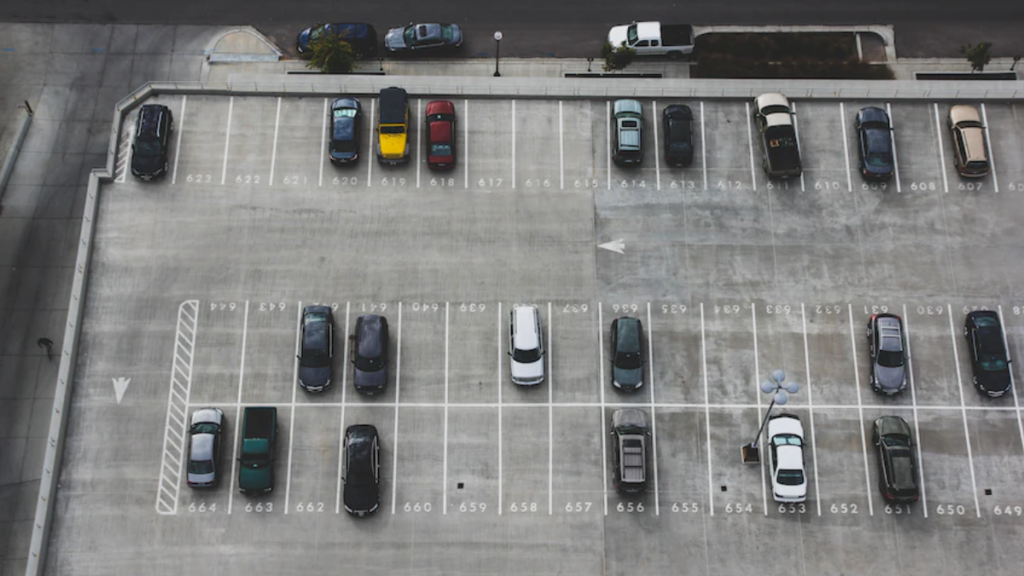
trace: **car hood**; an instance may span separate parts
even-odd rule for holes
[[[982,389],[988,392],[1004,392],[1010,387],[1010,378],[1008,370],[994,371],[979,371],[976,374],[978,383]]]
[[[608,34],[607,40],[614,48],[620,47],[625,40],[626,42],[627,36],[628,26],[624,25],[622,26],[616,26],[611,29]]]
[[[141,156],[133,154],[132,161],[132,168],[140,172],[152,173],[163,167],[164,159],[160,156]]]
[[[354,373],[354,385],[358,388],[383,388],[386,383],[386,369],[374,371],[363,371],[355,368]]]
[[[357,157],[357,151],[344,152],[332,151],[330,153],[330,157],[334,159],[343,160],[349,160],[353,159]]]
[[[379,491],[376,486],[369,484],[364,485],[346,482],[344,489],[344,502],[347,509],[353,512],[369,512],[374,510],[379,504]]]
[[[534,380],[542,377],[544,372],[544,362],[542,357],[541,359],[531,363],[523,363],[512,360],[511,365],[511,373],[514,378],[521,380]]]
[[[387,155],[400,155],[404,154],[407,141],[407,135],[404,133],[400,134],[379,134],[379,145],[381,153]]]
[[[272,470],[272,466],[266,466],[254,468],[242,466],[239,470],[239,487],[244,490],[262,490],[271,486]]]
[[[806,498],[807,487],[806,480],[804,482],[798,485],[788,485],[777,483],[773,483],[773,490],[776,495],[783,498],[791,499]]]
[[[877,385],[882,389],[887,391],[894,392],[901,390],[905,383],[905,368],[901,366],[899,367],[887,367],[875,365],[875,377]]]
[[[642,368],[632,369],[625,369],[612,366],[613,367],[612,375],[615,382],[622,386],[630,387],[634,387],[642,384],[643,374]]]
[[[325,386],[330,382],[331,376],[331,366],[317,367],[306,367],[300,366],[298,374],[300,382],[307,388],[319,388]]]
[[[191,484],[210,484],[214,482],[215,478],[215,473],[212,472],[207,474],[200,474],[188,473],[187,482]]]
[[[404,38],[404,28],[394,28],[389,30],[385,36],[384,41],[385,47],[390,50],[403,49],[407,47]]]

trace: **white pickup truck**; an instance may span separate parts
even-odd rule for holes
[[[636,56],[667,56],[671,58],[680,58],[693,52],[694,42],[694,34],[692,25],[681,24],[675,25],[662,24],[656,21],[634,22],[628,25],[616,26],[609,31],[607,40],[613,47],[617,48],[623,45],[636,51]]]

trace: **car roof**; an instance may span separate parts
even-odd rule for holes
[[[190,458],[193,460],[212,460],[214,447],[214,435],[210,434],[197,434],[191,436],[191,447]]]
[[[777,468],[782,469],[786,469],[803,470],[803,451],[802,446],[787,444],[776,448],[776,458],[778,463]]]
[[[350,117],[344,117],[342,118],[336,118],[332,119],[332,139],[338,141],[353,141],[355,138],[355,119]]]
[[[539,347],[539,326],[536,326],[536,308],[533,306],[516,306],[513,311],[515,325],[516,339],[515,343],[518,349],[525,350],[531,350]]]
[[[624,317],[616,319],[616,328],[618,333],[617,341],[618,351],[640,352],[640,345],[641,323],[638,319],[629,317]]]
[[[774,114],[770,114],[765,117],[767,127],[787,126],[791,126],[793,125],[791,116],[787,114],[776,113]]]
[[[382,356],[382,336],[384,321],[381,316],[375,315],[364,315],[359,318],[358,322],[359,328],[356,337],[358,341],[358,355],[365,357],[377,357]]]
[[[391,124],[399,124],[405,122],[405,107],[407,103],[407,94],[404,89],[396,87],[390,87],[381,90],[379,94],[380,118],[380,123]]]
[[[443,142],[450,142],[452,139],[452,125],[450,121],[432,121],[430,124],[430,140],[432,143]]]
[[[632,119],[619,119],[618,142],[620,149],[639,149],[641,139],[639,126],[634,126],[631,124],[639,124],[638,120]]]

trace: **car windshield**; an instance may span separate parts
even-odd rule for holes
[[[355,363],[356,369],[357,369],[363,372],[375,372],[384,368],[384,359],[381,357],[373,357],[375,358],[357,356]]]
[[[616,368],[631,370],[641,368],[641,354],[637,352],[620,352],[616,354],[615,361]]]
[[[803,484],[804,480],[804,476],[803,471],[791,469],[779,469],[777,476],[777,482],[780,484],[794,486]]]
[[[778,435],[772,438],[772,442],[777,446],[789,445],[802,446],[802,440],[798,436],[789,434],[784,434],[782,435]]]
[[[762,108],[761,113],[765,116],[777,113],[790,114],[790,109],[783,105],[769,105]]]
[[[157,139],[147,140],[140,139],[136,141],[135,152],[134,152],[136,156],[158,156],[161,151],[160,143]]]
[[[628,27],[627,32],[627,43],[631,45],[637,42],[638,38],[637,25],[634,24]]]
[[[385,134],[401,134],[405,133],[405,127],[401,125],[384,125],[380,127],[380,133]]]
[[[190,460],[188,464],[188,474],[210,474],[214,472],[214,464],[212,460]]]
[[[982,358],[980,362],[981,368],[986,371],[990,371],[995,372],[1007,370],[1007,364],[1004,359],[996,356],[988,356]]]
[[[956,125],[960,128],[977,128],[979,129],[983,127],[979,121],[969,120],[961,121]]]
[[[334,118],[344,118],[348,117],[353,118],[357,115],[357,110],[350,108],[345,108],[341,109],[334,109]]]
[[[206,422],[196,424],[192,428],[192,434],[215,434],[218,430],[218,426],[214,423]]]
[[[438,144],[431,144],[430,155],[433,156],[452,156],[452,149],[450,144],[444,143]]]
[[[869,166],[880,167],[887,167],[891,165],[891,160],[889,154],[875,153],[871,153],[866,156],[866,162]]]
[[[899,367],[904,365],[904,356],[902,352],[880,350],[878,354],[878,364],[884,367]]]
[[[513,349],[513,360],[520,363],[533,363],[540,360],[541,356],[539,348],[528,350]]]

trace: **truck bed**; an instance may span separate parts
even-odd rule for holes
[[[662,24],[661,28],[662,46],[688,46],[693,44],[693,29],[691,25],[684,24],[668,25]]]
[[[272,407],[247,407],[244,412],[243,435],[243,439],[269,439],[273,436],[276,423],[276,408]]]

